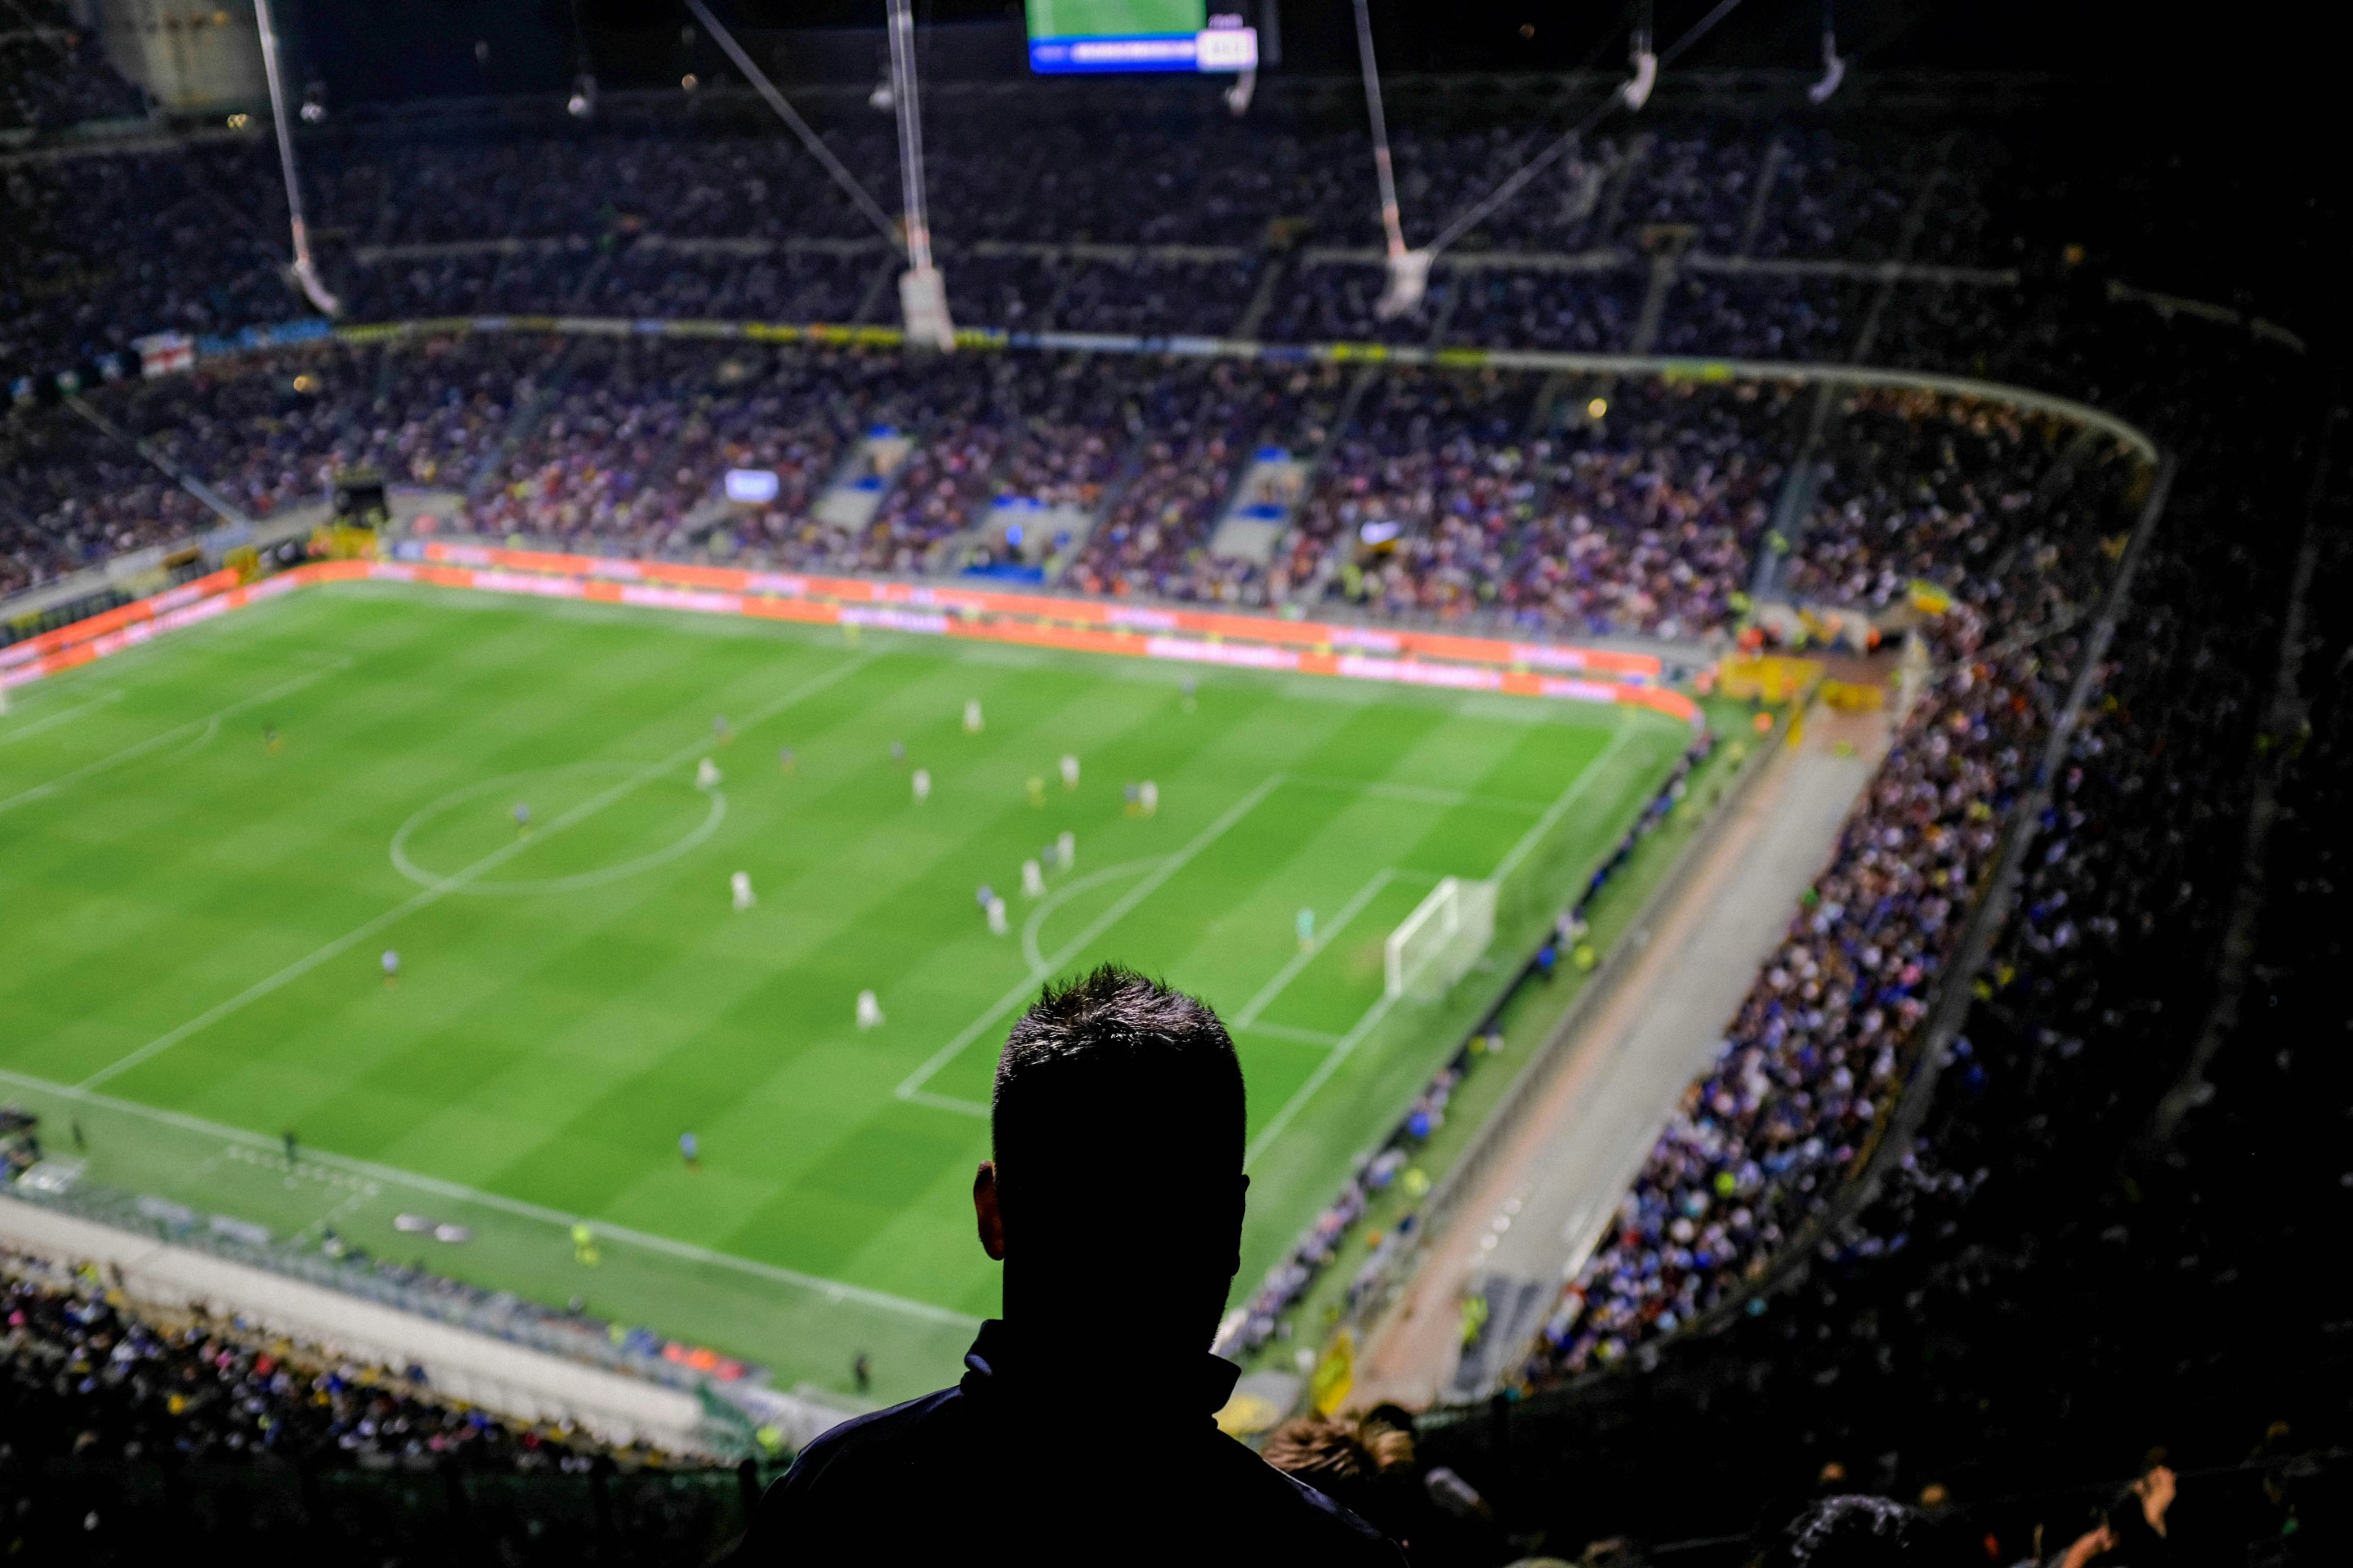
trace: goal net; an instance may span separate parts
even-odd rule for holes
[[[1392,998],[1440,996],[1451,988],[1484,953],[1495,931],[1496,883],[1449,877],[1441,881],[1388,938],[1385,946],[1386,993]]]

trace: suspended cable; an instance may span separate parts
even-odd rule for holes
[[[1354,0],[1361,69],[1369,118],[1374,157],[1388,255],[1395,258],[1405,250],[1379,80],[1369,19],[1368,0]]]
[[[1619,94],[1630,111],[1639,111],[1645,105],[1656,83],[1659,62],[1653,48],[1653,0],[1641,0],[1636,21],[1630,37],[1630,66],[1632,75],[1621,87]]]
[[[1626,91],[1629,82],[1605,99],[1577,122],[1478,202],[1450,222],[1424,249],[1432,256],[1444,250],[1491,216],[1621,106],[1629,107]],[[1741,4],[1741,0],[1722,0],[1663,53],[1657,56],[1654,70],[1663,70]]]
[[[715,16],[702,0],[685,0],[685,5],[776,113],[787,124],[804,146],[891,244],[903,253],[907,249],[888,214],[833,153]]]

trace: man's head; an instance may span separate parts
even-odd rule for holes
[[[1293,1475],[1366,1518],[1381,1522],[1382,1478],[1411,1468],[1414,1461],[1414,1441],[1409,1431],[1371,1417],[1335,1417],[1311,1414],[1292,1419],[1273,1429],[1261,1453],[1273,1467]]]
[[[1122,1292],[1121,1308],[1146,1311],[1157,1326],[1207,1341],[1238,1265],[1243,1204],[1244,1085],[1231,1039],[1207,1005],[1122,967],[1107,965],[1066,986],[1049,986],[1011,1031],[997,1072],[992,1109],[994,1158],[976,1173],[975,1198],[981,1238],[991,1256],[1005,1259],[1008,1320],[1057,1319],[1100,1308],[1108,1292]]]

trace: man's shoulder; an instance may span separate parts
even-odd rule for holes
[[[924,1478],[938,1472],[940,1457],[958,1441],[960,1391],[953,1387],[894,1406],[854,1417],[828,1430],[803,1448],[789,1469],[771,1486],[754,1510],[747,1534],[726,1561],[733,1565],[778,1562],[797,1552],[821,1561],[828,1552],[845,1551],[875,1529],[874,1509],[894,1499],[920,1495]]]
[[[949,1429],[956,1425],[963,1395],[958,1388],[951,1387],[893,1406],[856,1416],[830,1428],[804,1447],[788,1475],[807,1471],[812,1478],[844,1462],[883,1458],[896,1451],[927,1447],[935,1442],[951,1441]]]

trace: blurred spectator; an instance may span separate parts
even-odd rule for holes
[[[19,1465],[62,1454],[92,1460],[156,1457],[213,1463],[272,1456],[327,1466],[429,1465],[448,1462],[512,1470],[583,1468],[605,1446],[569,1426],[518,1424],[424,1398],[416,1378],[350,1362],[201,1319],[175,1328],[159,1325],[136,1312],[90,1268],[73,1273],[25,1255],[0,1251],[0,1407],[10,1460]]]

